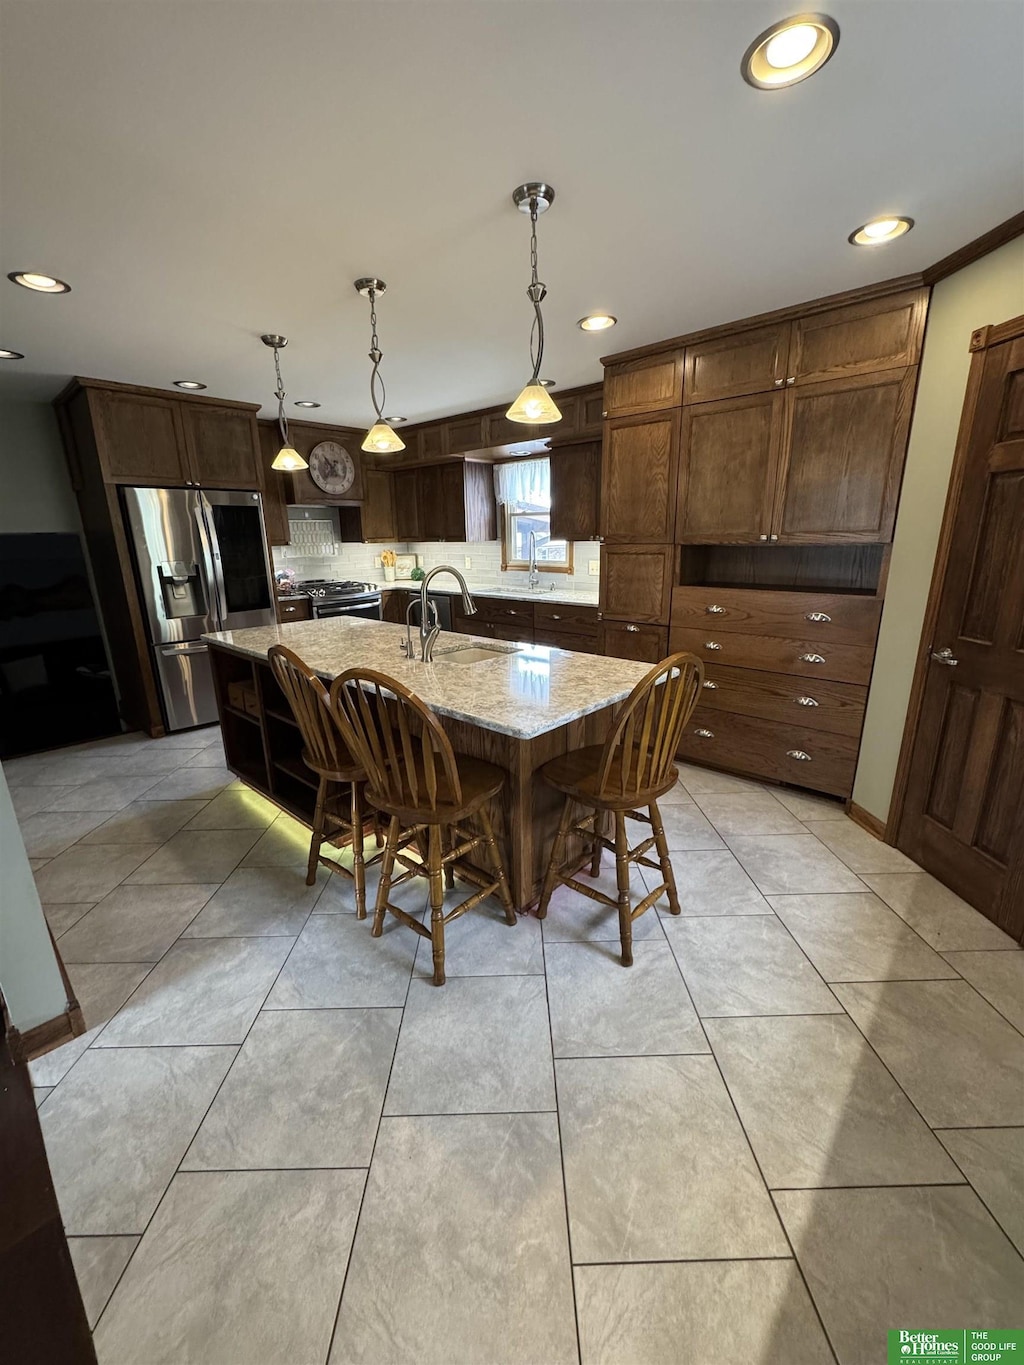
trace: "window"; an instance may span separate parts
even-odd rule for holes
[[[550,462],[548,457],[496,464],[494,468],[496,497],[502,511],[502,568],[514,570],[529,569],[531,533],[535,538],[536,562],[539,569],[548,573],[572,573],[572,545],[563,540],[552,539],[550,527]]]

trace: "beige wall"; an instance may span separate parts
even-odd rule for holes
[[[888,813],[969,368],[968,340],[975,328],[1024,314],[1024,238],[1019,238],[935,285],[930,303],[920,375],[875,666],[853,796],[858,805],[884,821]]]

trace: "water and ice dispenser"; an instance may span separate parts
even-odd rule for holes
[[[158,562],[156,567],[166,618],[171,619],[208,615],[208,607],[198,564],[181,561]]]

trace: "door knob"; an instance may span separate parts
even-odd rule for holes
[[[930,657],[935,661],[946,666],[958,666],[958,660],[953,656],[952,651],[949,647],[945,647],[937,651],[932,651]]]

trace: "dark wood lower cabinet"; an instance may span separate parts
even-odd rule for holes
[[[680,757],[692,762],[795,785],[829,794],[847,796],[852,789],[859,743],[859,737],[833,734],[757,717],[725,712],[700,704],[685,728],[679,752]]]
[[[668,631],[666,627],[630,622],[603,620],[601,626],[601,654],[643,662],[656,663],[668,655]]]

